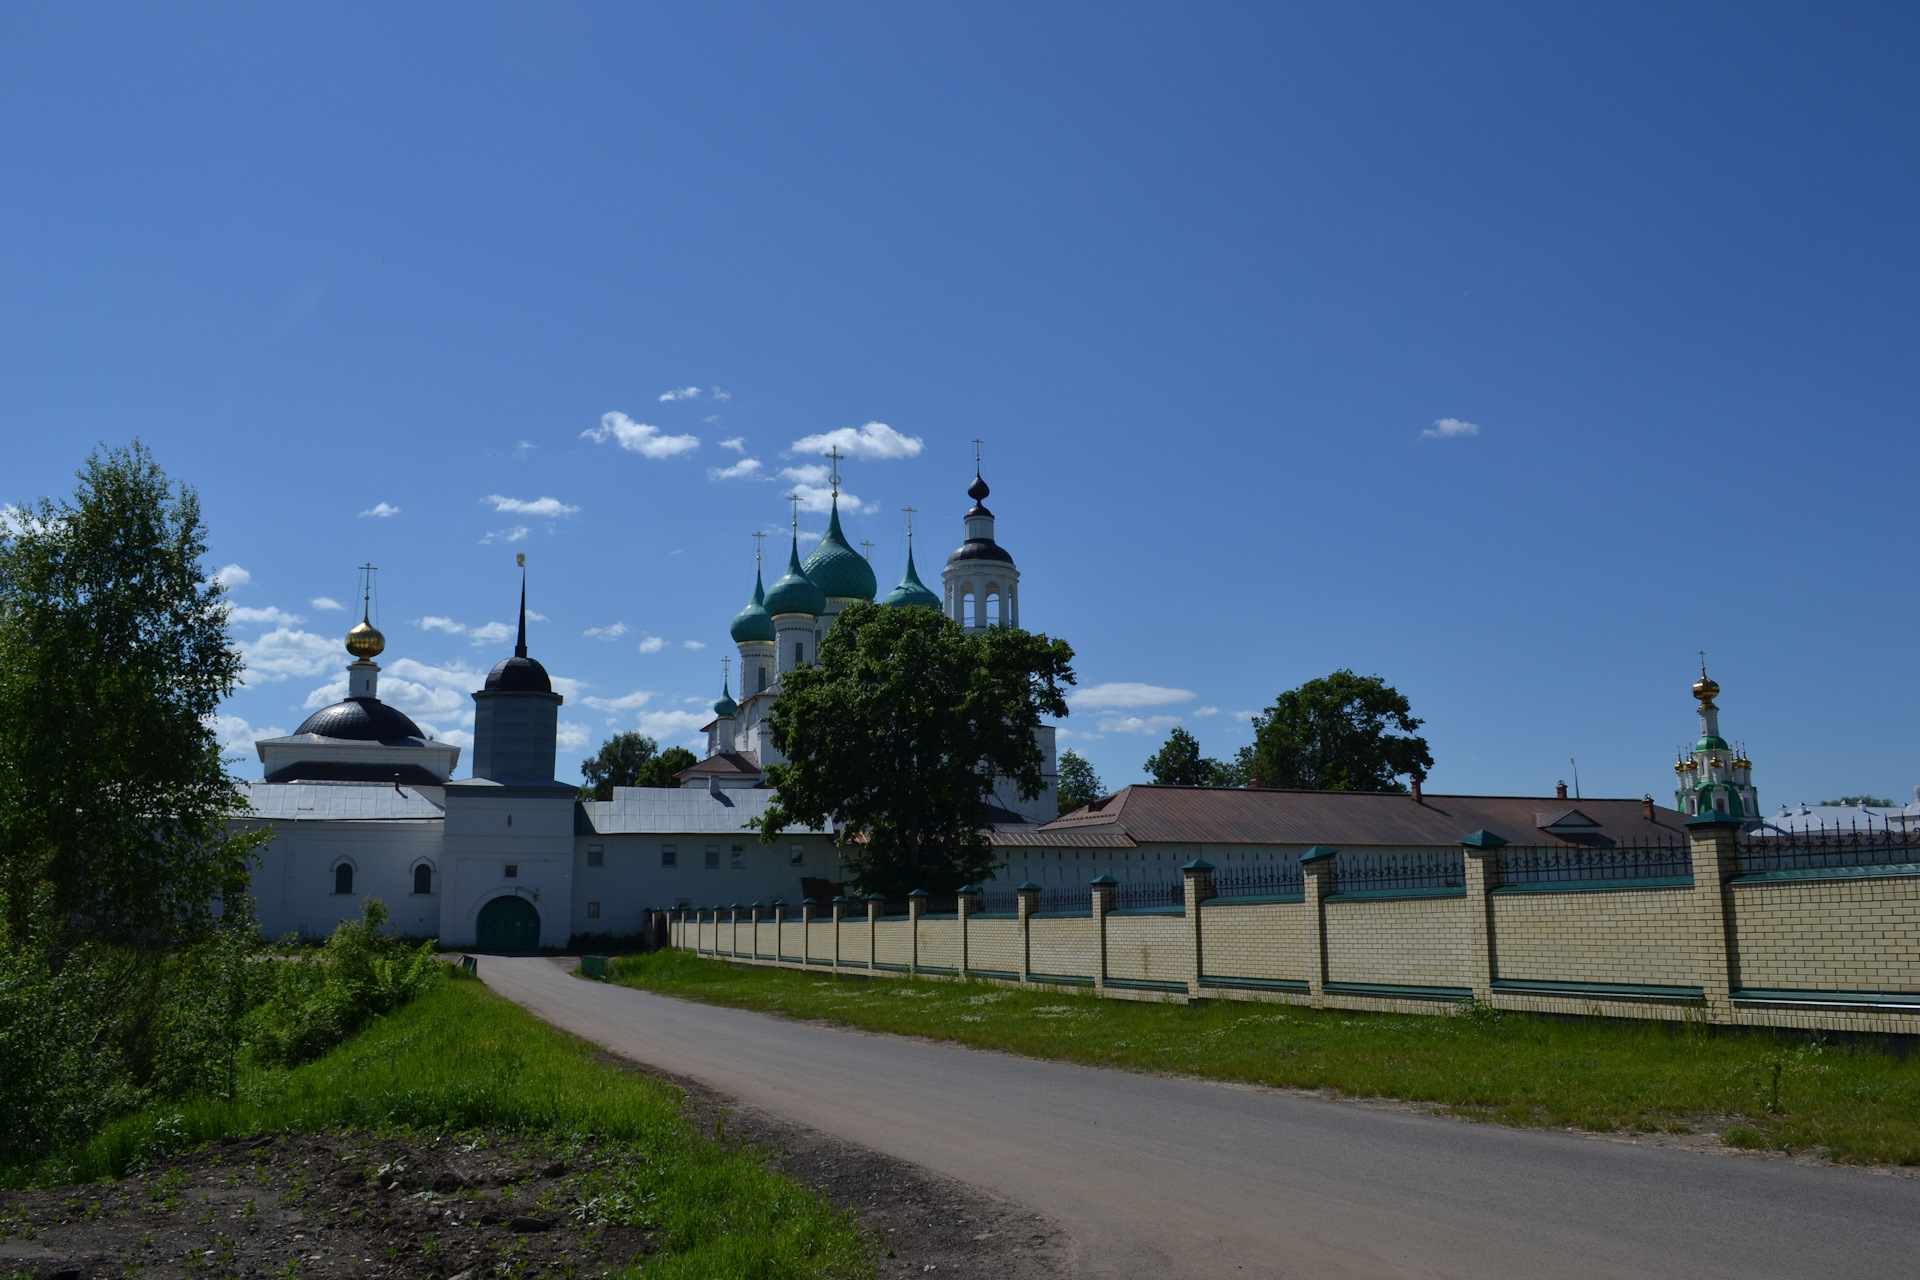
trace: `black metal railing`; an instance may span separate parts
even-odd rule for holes
[[[1078,887],[1060,886],[1041,890],[1035,910],[1039,912],[1070,912],[1091,913],[1091,887]]]
[[[1686,878],[1691,876],[1691,855],[1688,843],[1676,841],[1640,842],[1602,847],[1568,846],[1507,846],[1498,851],[1496,884],[1514,886],[1559,883],[1581,883]]]
[[[880,917],[905,917],[909,915],[909,905],[906,899],[888,900],[883,902],[879,913]]]
[[[1849,828],[1772,835],[1748,832],[1740,837],[1737,847],[1738,870],[1744,874],[1775,871],[1834,869],[1920,863],[1920,831]]]
[[[1016,914],[1018,910],[1018,895],[1016,891],[1010,888],[982,891],[970,911],[979,914]]]
[[[958,911],[958,898],[956,894],[942,897],[931,896],[923,901],[922,910],[922,915],[955,915]]]
[[[1184,906],[1184,887],[1182,881],[1158,881],[1154,882],[1119,884],[1113,891],[1115,909],[1138,909],[1180,907]]]
[[[1250,897],[1299,895],[1304,893],[1304,873],[1298,860],[1290,859],[1286,861],[1215,870],[1212,874],[1213,891],[1216,897]]]
[[[1338,853],[1335,859],[1335,892],[1359,892],[1402,891],[1464,888],[1464,855],[1451,849],[1426,851]]]

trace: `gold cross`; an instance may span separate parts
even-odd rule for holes
[[[971,441],[976,445],[976,473],[979,473],[981,458],[981,446],[984,442],[979,438],[975,438]]]
[[[841,477],[838,471],[838,464],[845,456],[838,453],[836,445],[826,453],[832,464],[829,477],[833,495],[837,500],[837,492]]]
[[[1698,651],[1701,662],[1701,667],[1702,677],[1705,678],[1706,674],[1706,667],[1704,650]]]
[[[908,520],[907,536],[910,544],[913,536],[913,516],[918,509],[909,506],[901,509],[906,513]]]
[[[730,656],[723,656],[723,690],[727,688],[730,675]]]
[[[870,562],[871,558],[871,548],[874,544],[869,540],[864,540],[860,543],[866,550],[866,557]]]
[[[751,535],[756,542],[756,569],[760,568],[762,557],[762,544],[763,540],[767,535],[763,532],[756,531]]]

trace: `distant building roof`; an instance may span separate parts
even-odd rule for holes
[[[375,785],[348,782],[279,784],[258,782],[245,784],[250,801],[249,818],[276,821],[355,821],[434,820],[444,818],[444,805],[412,787],[397,787],[390,783]]]
[[[1037,844],[1036,836],[1109,833],[1139,844],[1236,844],[1418,847],[1448,845],[1481,828],[1513,844],[1579,844],[1677,841],[1685,837],[1684,814],[1654,805],[1652,821],[1645,817],[1641,799],[1581,799],[1576,811],[1544,798],[1436,795],[1429,793],[1418,801],[1408,794],[1134,785],[1067,814],[1033,832],[996,834],[995,844]],[[1589,822],[1562,821],[1575,812]]]
[[[1914,803],[1902,807],[1843,805],[1808,805],[1804,803],[1781,807],[1777,814],[1767,816],[1762,821],[1757,834],[1768,835],[1827,831],[1920,830],[1920,786],[1916,786]]]
[[[761,766],[749,756],[738,752],[718,752],[675,774],[676,779],[684,781],[711,777],[725,779],[748,776],[757,777],[763,773]]]
[[[749,821],[762,816],[776,796],[771,790],[736,788],[615,788],[612,801],[583,801],[579,807],[589,834],[747,833]],[[821,828],[792,828],[796,834],[828,834]]]

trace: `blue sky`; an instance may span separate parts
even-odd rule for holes
[[[924,577],[957,545],[976,435],[1029,626],[1071,641],[1085,693],[1065,726],[1111,786],[1131,781],[1173,721],[1225,756],[1249,739],[1244,714],[1339,666],[1382,675],[1410,696],[1437,758],[1429,790],[1546,795],[1577,756],[1584,791],[1670,798],[1674,745],[1691,737],[1695,650],[1708,650],[1729,736],[1747,741],[1764,805],[1918,783],[1913,591],[1920,20],[1909,6],[678,5],[404,6],[10,6],[0,13],[0,501],[64,492],[91,445],[139,437],[201,493],[253,666],[225,721],[234,739],[294,725],[344,681],[339,645],[360,562],[378,563],[387,693],[444,737],[463,732],[477,675],[508,651],[518,551],[530,558],[534,653],[567,682],[565,775],[613,727],[687,739],[717,688],[729,621],[751,590],[755,530],[781,561],[797,441],[886,424],[844,474],[883,585],[900,577],[906,505],[919,508]]]

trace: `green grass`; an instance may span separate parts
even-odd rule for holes
[[[1431,1103],[1472,1118],[1525,1126],[1570,1126],[1596,1131],[1713,1131],[1735,1146],[1821,1152],[1838,1161],[1920,1164],[1920,1056],[1901,1061],[1877,1051],[1749,1033],[1715,1033],[1697,1024],[1556,1021],[1471,1007],[1455,1016],[1391,1015],[1229,1000],[1190,1006],[1129,1001],[936,980],[859,979],[741,966],[670,951],[618,960],[614,972],[626,984],[710,1002],[1091,1065]]]
[[[661,1251],[641,1273],[648,1279],[735,1277],[782,1280],[870,1276],[873,1262],[853,1220],[798,1184],[766,1169],[754,1155],[705,1140],[681,1118],[677,1091],[649,1077],[601,1064],[587,1043],[553,1031],[471,979],[447,981],[322,1058],[292,1070],[248,1073],[237,1103],[193,1102],[153,1109],[111,1125],[82,1150],[40,1171],[40,1180],[80,1181],[122,1174],[143,1161],[225,1136],[280,1131],[397,1130],[509,1133],[619,1152],[617,1184],[595,1187],[605,1202],[623,1206],[621,1221],[654,1229]]]

